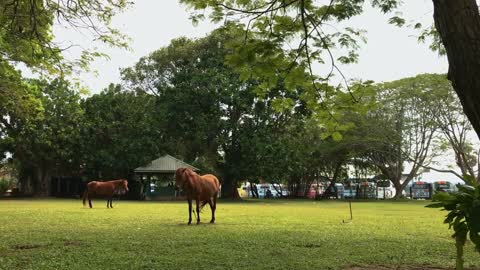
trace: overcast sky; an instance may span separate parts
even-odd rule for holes
[[[203,37],[216,27],[207,20],[194,27],[189,20],[189,11],[175,0],[154,1],[150,0],[136,0],[134,5],[126,12],[115,17],[113,21],[113,25],[132,38],[131,51],[122,50],[99,46],[102,50],[110,55],[110,60],[99,60],[94,62],[91,67],[99,73],[96,77],[91,73],[81,73],[80,78],[93,94],[99,92],[109,84],[119,82],[119,68],[131,66],[141,57],[147,55],[151,52],[169,44],[171,40],[182,36],[191,37]],[[369,43],[363,46],[360,52],[360,60],[358,64],[342,67],[342,71],[348,79],[369,79],[377,82],[384,81],[389,81],[422,73],[446,73],[448,65],[446,59],[437,55],[429,50],[427,44],[419,44],[414,36],[417,33],[412,30],[398,28],[387,24],[388,17],[375,10],[368,8],[364,14],[351,20],[349,24],[357,28],[362,28],[368,31],[367,38]],[[415,0],[407,2],[402,9],[407,18],[427,24],[432,24],[433,9],[431,0]],[[79,43],[85,46],[89,45],[88,37],[77,32],[56,27],[55,32],[58,40]],[[456,178],[443,174],[424,175],[423,179],[432,181],[440,179],[451,180]]]
[[[119,81],[119,68],[131,66],[141,57],[147,55],[151,52],[169,44],[171,40],[182,36],[191,37],[203,37],[216,27],[207,21],[202,22],[197,26],[193,26],[189,19],[189,11],[175,0],[162,1],[136,0],[134,5],[127,11],[116,16],[113,21],[113,25],[132,38],[131,51],[99,46],[102,50],[110,55],[110,60],[99,60],[94,62],[91,67],[99,73],[96,77],[91,73],[85,73],[80,75],[81,80],[89,87],[92,93],[98,93],[110,83]],[[445,73],[447,69],[446,59],[437,55],[429,50],[427,44],[419,44],[413,35],[417,34],[414,30],[400,29],[387,23],[388,18],[393,15],[383,15],[377,10],[368,8],[364,14],[349,21],[348,24],[368,31],[367,38],[369,42],[360,49],[360,62],[356,64],[342,67],[342,71],[347,78],[371,79],[377,82],[393,80],[422,73]],[[407,18],[427,24],[432,24],[433,9],[431,0],[415,0],[405,4],[402,10]],[[75,31],[56,28],[55,31],[58,41],[71,41],[86,46],[90,45],[88,37]]]

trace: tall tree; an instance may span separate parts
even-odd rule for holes
[[[403,190],[411,180],[419,174],[424,166],[429,165],[433,157],[432,146],[437,135],[438,127],[433,110],[438,103],[437,89],[429,84],[428,75],[419,75],[419,76],[400,80],[379,85],[378,100],[379,104],[377,108],[368,115],[369,123],[365,126],[374,134],[367,155],[370,161],[393,183],[396,190],[396,197],[400,196]],[[407,163],[411,166],[407,174],[403,176]]]
[[[221,170],[223,195],[232,196],[236,190],[239,170],[234,170],[238,155],[238,139],[240,126],[245,116],[245,112],[251,109],[254,96],[249,87],[249,83],[242,83],[233,71],[224,65],[225,48],[224,43],[226,33],[222,28],[204,39],[192,40],[181,38],[173,41],[169,46],[156,51],[143,58],[132,68],[122,70],[123,79],[127,87],[138,92],[147,92],[153,94],[157,97],[157,104],[161,114],[166,117],[159,123],[166,133],[166,139],[169,143],[169,152],[179,156],[209,171],[214,170]]]
[[[114,46],[127,47],[127,38],[117,30],[110,25],[112,17],[129,6],[129,2],[122,0],[103,1],[99,0],[5,0],[0,2],[0,136],[2,141],[6,138],[15,138],[18,134],[13,130],[18,130],[17,123],[37,123],[44,109],[42,105],[45,101],[37,90],[42,91],[45,87],[39,87],[32,93],[32,86],[24,80],[19,68],[26,69],[44,80],[64,79],[66,75],[72,74],[72,71],[84,70],[92,60],[105,55],[92,47],[81,50],[78,58],[68,59],[63,57],[63,52],[75,46],[76,44],[55,41],[54,24],[62,25],[81,32],[91,39],[93,44],[98,41]],[[58,80],[52,84],[58,84]],[[21,128],[25,130],[25,126]],[[6,153],[2,152],[2,156]]]
[[[84,111],[83,122],[81,126],[81,152],[84,163],[84,174],[91,179],[116,177],[131,178],[134,169],[147,163],[165,152],[165,132],[161,128],[158,121],[163,117],[156,109],[156,97],[140,92],[125,91],[118,85],[111,84],[107,89],[84,100],[81,105]]]
[[[34,193],[41,196],[49,195],[50,189],[50,176],[54,173],[62,173],[66,171],[79,173],[79,168],[81,161],[78,153],[80,138],[80,125],[83,113],[80,107],[80,96],[74,86],[65,81],[55,80],[50,83],[43,81],[32,81],[26,82],[32,96],[42,103],[38,106],[42,109],[35,118],[18,118],[10,117],[7,121],[7,130],[6,137],[2,139],[7,141],[5,150],[13,154],[13,158],[19,161],[20,169],[21,183],[26,190],[32,184]]]
[[[300,91],[287,90],[280,81],[274,89],[259,99],[256,92],[259,82],[254,80],[241,81],[239,74],[224,63],[229,50],[225,43],[233,39],[239,39],[237,27],[229,25],[215,31],[208,37],[196,40],[190,40],[183,38],[175,40],[167,47],[158,50],[143,58],[133,67],[122,71],[125,85],[132,90],[151,93],[157,96],[158,105],[165,118],[160,124],[166,131],[166,136],[171,146],[169,151],[195,164],[202,160],[202,168],[208,170],[217,170],[222,177],[222,191],[224,196],[235,196],[238,183],[246,179],[257,179],[266,175],[265,156],[277,160],[262,148],[270,144],[286,130],[282,128],[294,114],[305,114],[305,104],[298,103]],[[297,101],[299,109],[291,110],[290,103]]]

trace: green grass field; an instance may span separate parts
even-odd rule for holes
[[[442,224],[444,213],[436,209],[424,208],[425,202],[353,202],[353,223],[342,224],[342,220],[349,218],[347,202],[329,201],[325,202],[305,201],[251,201],[236,203],[219,201],[217,212],[217,224],[209,225],[210,211],[206,208],[202,214],[203,224],[186,226],[188,212],[186,202],[142,202],[122,201],[114,203],[114,209],[107,209],[103,200],[94,200],[94,209],[83,208],[80,200],[0,200],[0,269],[342,269],[351,266],[432,266],[453,268],[455,260],[455,248],[446,225]],[[480,268],[480,255],[475,253],[471,244],[466,244],[465,267]]]

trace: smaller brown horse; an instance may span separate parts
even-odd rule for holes
[[[175,173],[176,185],[177,187],[185,192],[189,207],[189,219],[188,223],[190,226],[192,219],[192,201],[194,198],[196,202],[197,224],[200,224],[200,211],[207,203],[210,205],[212,216],[210,223],[214,223],[215,221],[216,200],[220,190],[220,183],[216,176],[209,174],[203,175],[201,176],[190,169],[186,168],[178,168]]]
[[[83,205],[86,206],[86,201],[88,198],[89,207],[92,208],[91,198],[97,196],[102,196],[107,198],[107,208],[113,208],[112,204],[113,196],[117,194],[125,194],[128,190],[128,184],[127,180],[123,179],[107,181],[106,182],[94,181],[88,183],[83,195]]]

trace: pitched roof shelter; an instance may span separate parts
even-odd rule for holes
[[[198,173],[199,169],[176,158],[169,155],[165,155],[152,161],[148,164],[144,166],[136,168],[134,171],[138,180],[140,180],[139,194],[141,199],[176,198],[178,194],[173,185],[174,175],[178,168],[189,168]]]
[[[157,174],[169,174],[174,173],[179,168],[189,168],[195,171],[199,171],[199,169],[178,159],[173,157],[169,155],[165,155],[161,157],[152,161],[145,166],[139,167],[134,170],[135,173],[140,174],[146,174],[150,173]]]

